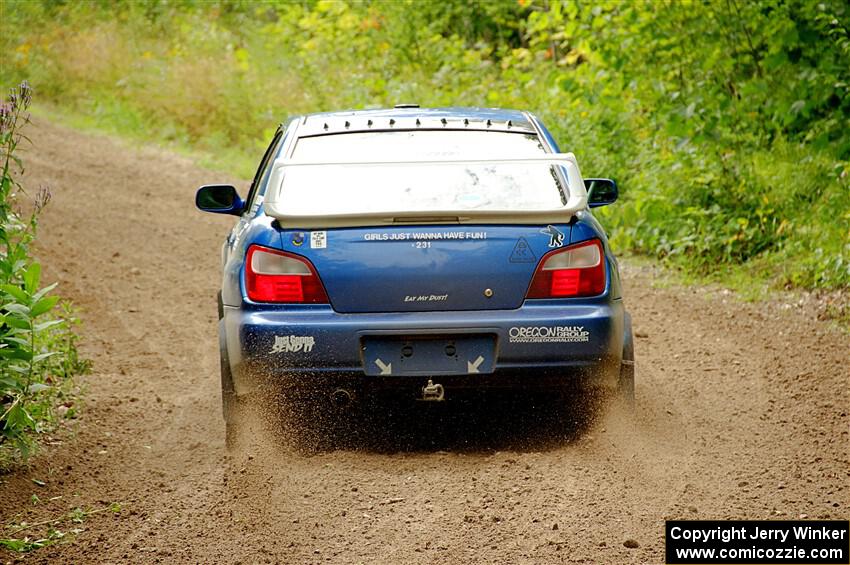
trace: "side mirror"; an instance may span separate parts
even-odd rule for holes
[[[588,196],[588,207],[593,208],[608,205],[616,201],[618,197],[618,190],[616,182],[611,179],[598,178],[594,179],[585,179],[584,181]]]
[[[203,211],[222,214],[240,215],[244,208],[244,203],[239,196],[235,188],[230,185],[204,185],[198,189],[196,193],[195,202],[197,208]]]

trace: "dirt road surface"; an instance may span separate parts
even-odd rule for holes
[[[84,353],[94,361],[94,372],[84,379],[88,397],[77,434],[45,449],[29,468],[0,477],[0,517],[4,522],[44,520],[78,508],[121,502],[121,513],[104,512],[63,528],[82,528],[74,540],[23,555],[0,553],[3,562],[146,563],[662,563],[665,518],[848,518],[850,472],[848,431],[850,338],[799,308],[778,303],[746,305],[724,291],[656,284],[655,268],[624,267],[627,303],[637,327],[637,407],[633,419],[614,409],[566,428],[542,416],[546,407],[408,415],[422,425],[406,426],[403,416],[390,423],[400,428],[375,430],[384,439],[355,441],[343,449],[310,455],[257,446],[230,457],[224,447],[219,395],[215,295],[219,282],[219,247],[232,221],[194,211],[193,192],[199,184],[232,180],[160,150],[131,148],[109,138],[85,135],[37,120],[30,131],[35,147],[26,154],[28,187],[50,186],[55,196],[43,217],[38,253],[46,265],[46,281],[55,280],[81,310]]]

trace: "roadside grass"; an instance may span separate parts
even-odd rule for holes
[[[125,104],[112,104],[109,112],[95,112],[74,110],[49,103],[39,103],[32,107],[31,112],[35,120],[42,119],[87,133],[111,135],[137,146],[149,146],[173,152],[190,159],[205,169],[225,173],[230,177],[245,179],[252,178],[259,160],[257,155],[261,155],[261,150],[253,153],[234,147],[222,147],[205,149],[189,141],[186,137],[162,136],[162,128],[144,121],[141,116],[134,116],[134,110]]]
[[[647,270],[653,274],[649,285],[654,289],[691,288],[707,296],[721,294],[729,299],[745,303],[773,304],[776,308],[801,310],[807,315],[822,321],[831,327],[850,335],[850,304],[844,291],[840,289],[809,289],[798,287],[778,287],[771,277],[754,275],[747,265],[724,265],[716,272],[702,274],[674,265],[666,265],[661,261],[645,255],[626,252],[619,255],[620,262],[627,269]],[[626,306],[630,297],[625,296]]]
[[[110,512],[116,515],[121,514],[122,508],[121,503],[114,502],[96,507],[75,507],[61,514],[36,522],[16,521],[9,523],[5,527],[7,537],[0,537],[0,547],[18,553],[27,553],[54,544],[72,542],[74,538],[85,530],[84,523],[91,517],[95,515]],[[35,493],[31,499],[31,504],[35,506],[43,503]],[[63,498],[55,497],[48,500],[53,501]]]

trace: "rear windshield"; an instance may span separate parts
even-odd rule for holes
[[[349,214],[400,211],[411,212],[456,211],[553,210],[566,204],[567,192],[549,163],[495,163],[465,164],[451,163],[417,166],[385,164],[378,166],[354,165],[286,168],[281,187],[281,199],[290,215]],[[420,130],[412,131],[351,133],[299,138],[292,157],[293,161],[330,162],[385,161],[460,159],[516,159],[539,156],[546,153],[536,134],[478,131],[447,131]]]

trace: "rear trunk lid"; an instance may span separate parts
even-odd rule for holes
[[[283,249],[307,257],[316,268],[335,311],[343,313],[361,313],[515,309],[521,306],[539,260],[545,253],[568,243],[570,239],[570,225],[559,224],[554,226],[540,225],[495,226],[491,225],[412,226],[369,228],[343,228],[309,232],[289,230],[282,232]]]

